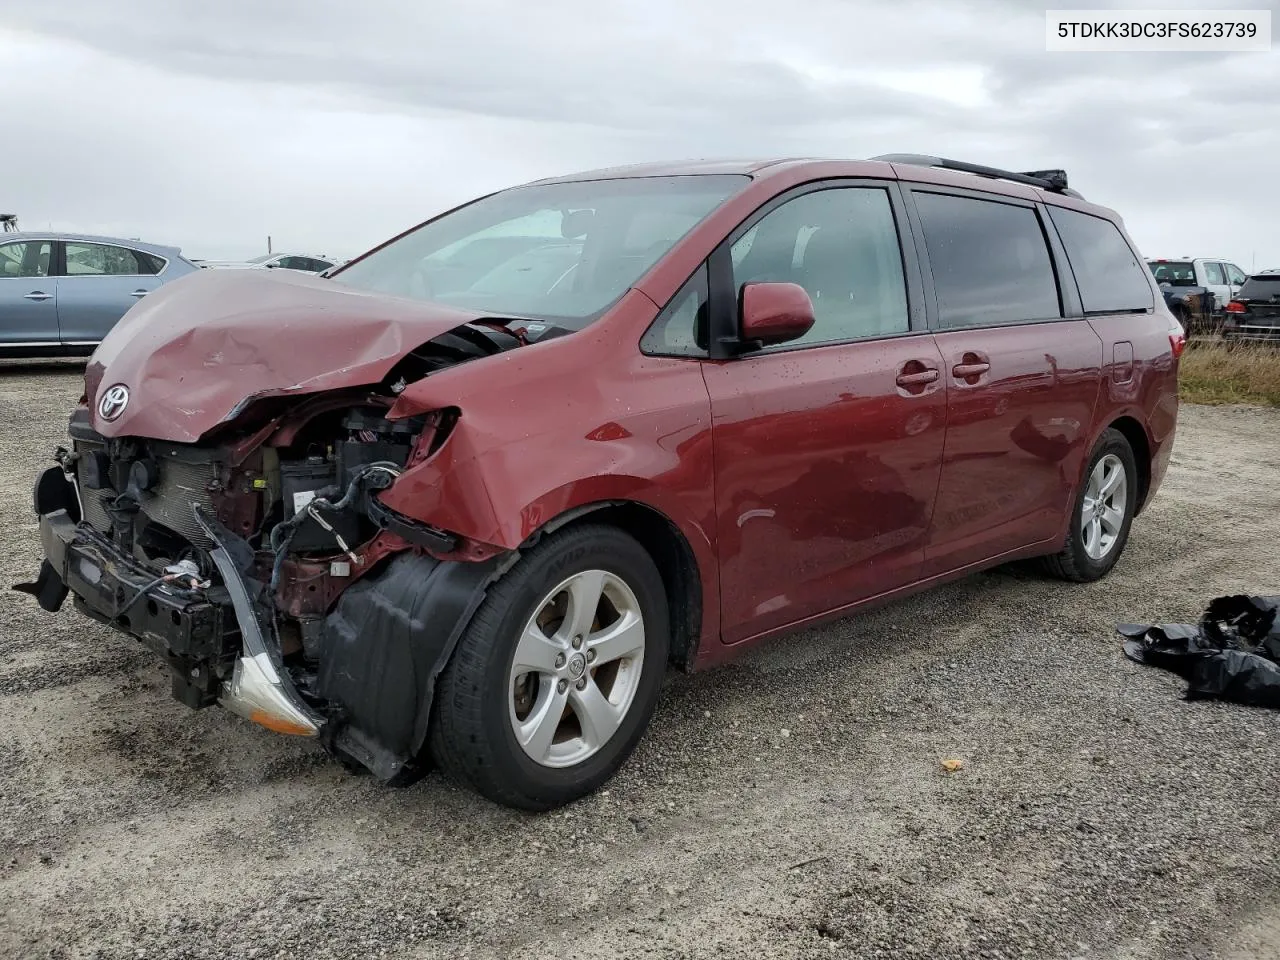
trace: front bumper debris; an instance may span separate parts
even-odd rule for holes
[[[276,732],[304,736],[318,736],[322,720],[295,701],[284,688],[281,675],[272,662],[270,656],[264,652],[251,656],[237,658],[230,682],[223,685],[221,704],[232,712]]]
[[[114,543],[73,518],[75,491],[59,467],[51,467],[36,483],[35,504],[45,559],[36,582],[15,587],[36,596],[44,609],[57,610],[70,592],[79,611],[101,623],[132,636],[166,661],[173,673],[173,696],[194,709],[219,703],[235,713],[278,732],[307,736],[317,736],[325,721],[303,701],[265,640],[243,577],[224,543],[226,533],[216,522],[197,514],[197,519],[216,545],[212,554],[224,583],[197,592],[158,582],[154,572],[121,551]]]
[[[35,595],[46,609],[55,610],[71,595],[79,612],[138,639],[172,668],[174,697],[195,709],[216,704],[274,731],[317,738],[326,751],[363,766],[384,782],[408,784],[421,772],[436,681],[492,582],[516,560],[514,551],[470,561],[441,560],[419,550],[397,550],[376,575],[358,578],[322,609],[286,669],[261,571],[264,558],[201,504],[189,502],[192,527],[214,569],[198,569],[205,582],[189,577],[166,580],[157,568],[142,561],[91,521],[82,523],[76,485],[56,466],[37,481],[35,503],[45,558],[37,581],[18,587]]]
[[[231,711],[277,732],[316,737],[324,721],[302,701],[266,644],[258,617],[253,610],[245,582],[230,553],[228,534],[213,518],[207,517],[196,507],[195,519],[216,547],[210,554],[223,578],[244,644],[244,655],[237,660],[230,683],[224,685],[220,702]]]

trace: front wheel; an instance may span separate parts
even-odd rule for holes
[[[1102,435],[1092,453],[1074,507],[1066,544],[1058,554],[1043,559],[1044,565],[1053,576],[1076,582],[1091,582],[1105,576],[1117,562],[1126,544],[1137,503],[1138,473],[1132,447],[1121,432],[1109,428]]]
[[[669,621],[663,582],[650,556],[636,540],[616,528],[595,524],[567,528],[550,536],[533,548],[490,590],[442,675],[436,693],[431,741],[434,759],[445,771],[496,802],[528,810],[549,810],[596,790],[624,762],[643,733],[655,709],[667,661]]]

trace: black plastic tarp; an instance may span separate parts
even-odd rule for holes
[[[1159,625],[1120,624],[1117,629],[1125,636],[1124,653],[1134,661],[1170,670],[1188,680],[1187,699],[1217,699],[1254,706],[1280,708],[1280,596],[1265,597],[1237,595],[1217,598],[1210,603],[1199,625],[1181,624]]]

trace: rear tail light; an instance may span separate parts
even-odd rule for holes
[[[1247,307],[1243,302],[1236,300],[1232,300],[1226,305],[1225,310],[1226,313],[1237,314],[1245,314],[1247,311]]]
[[[1168,336],[1173,357],[1175,360],[1180,358],[1186,346],[1186,334],[1183,328],[1176,318],[1171,318]]]

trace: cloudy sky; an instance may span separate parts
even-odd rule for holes
[[[1062,166],[1087,198],[1118,208],[1145,255],[1221,255],[1249,268],[1280,267],[1280,54],[1049,54],[1045,48],[1045,7],[1103,7],[1107,0],[1042,4],[1001,0],[898,0],[883,4],[827,0],[471,0],[460,4],[435,0],[0,0],[0,209],[18,213],[25,227],[77,229],[178,244],[192,257],[239,257],[264,252],[268,233],[276,247],[350,256],[448,206],[501,186],[574,170],[647,159],[797,155],[858,157],[890,152],[926,152],[1016,169]],[[1271,9],[1278,24],[1280,0],[1129,2],[1114,6]]]

